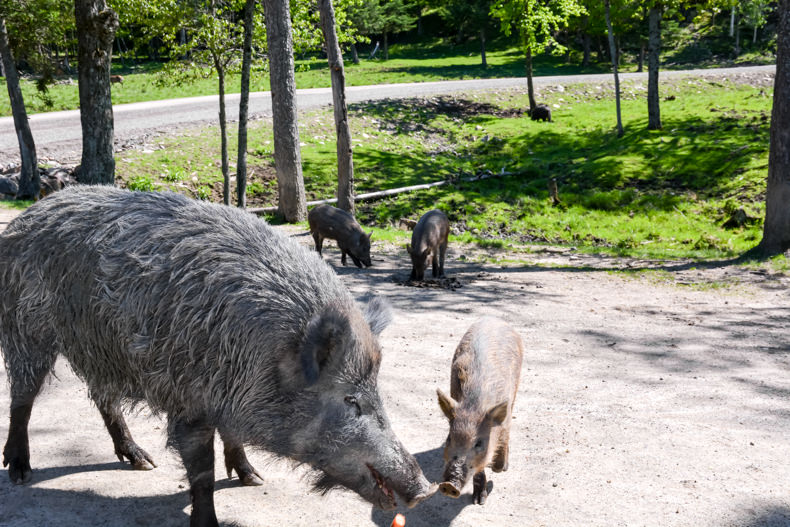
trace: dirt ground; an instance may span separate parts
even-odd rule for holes
[[[529,264],[503,266],[474,263],[474,250],[451,246],[446,269],[459,288],[399,286],[409,273],[405,249],[374,243],[374,268],[335,267],[357,297],[372,291],[388,298],[396,310],[393,324],[383,333],[384,358],[378,382],[395,432],[416,456],[430,480],[440,479],[447,424],[436,403],[435,388],[449,389],[450,358],[465,329],[481,315],[498,315],[516,327],[524,339],[526,351],[512,429],[510,471],[489,476],[493,488],[485,506],[471,504],[471,484],[457,501],[438,495],[405,513],[407,527],[505,525],[534,526],[790,526],[790,356],[788,280],[785,276],[722,264],[704,268],[681,263],[664,267],[667,272],[640,277],[609,272],[612,268],[652,265],[550,251],[521,255]],[[189,500],[184,471],[177,457],[165,448],[164,422],[143,412],[128,417],[132,434],[159,464],[152,472],[135,471],[115,459],[112,443],[83,386],[62,361],[38,398],[30,425],[33,479],[28,486],[14,486],[0,473],[0,525],[50,525],[187,525]],[[242,487],[217,464],[215,501],[220,524],[242,526],[389,526],[395,513],[377,511],[350,492],[338,491],[323,497],[311,493],[301,470],[253,450],[250,457],[264,477],[263,487]],[[3,370],[0,393],[0,439],[7,436],[8,389]],[[339,253],[330,241],[324,258],[339,267]],[[308,244],[307,235],[295,239]]]

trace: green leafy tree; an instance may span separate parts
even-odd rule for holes
[[[466,34],[475,33],[479,35],[481,47],[481,63],[483,67],[487,67],[486,50],[486,38],[492,24],[491,10],[492,0],[446,0],[439,4],[439,14],[447,25],[457,31],[457,41],[460,42]]]
[[[223,189],[223,202],[229,205],[231,196],[225,96],[227,76],[240,70],[244,38],[244,26],[243,19],[245,0],[162,0],[155,2],[144,0],[113,0],[121,15],[122,23],[137,24],[141,29],[135,45],[147,44],[153,38],[158,38],[169,59],[163,67],[160,82],[181,84],[216,75],[218,88],[221,150],[221,168],[224,182]],[[261,43],[264,30],[262,9],[257,3],[253,12],[252,40]]]
[[[584,13],[584,7],[576,0],[501,0],[492,7],[492,14],[501,21],[501,28],[506,35],[510,35],[514,30],[518,34],[520,43],[525,54],[530,112],[534,111],[537,104],[534,97],[533,79],[533,56],[544,52],[549,49],[555,53],[563,53],[566,48],[554,39],[558,30],[567,25],[570,18]]]
[[[379,14],[381,21],[380,31],[383,33],[383,57],[385,61],[389,59],[389,48],[388,35],[407,31],[413,28],[416,22],[416,16],[409,13],[408,6],[405,0],[381,0],[381,9]]]

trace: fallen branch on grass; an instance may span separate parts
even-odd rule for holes
[[[486,172],[478,175],[464,178],[452,179],[430,183],[397,188],[374,192],[359,194],[354,197],[354,201],[369,201],[403,193],[432,188],[458,182],[472,182],[486,179],[513,175],[515,173],[509,172],[505,172],[503,168],[499,173]],[[277,212],[278,206],[269,206],[271,207],[250,208],[248,211],[255,214],[269,214]],[[310,201],[306,203],[307,207],[322,204],[332,204],[337,202],[337,198],[331,198],[329,199]]]

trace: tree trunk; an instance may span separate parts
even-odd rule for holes
[[[764,235],[759,247],[767,254],[777,254],[790,250],[790,0],[779,0],[777,10],[778,21],[777,38],[776,69],[770,135],[769,157],[766,200],[766,215],[764,225]]]
[[[254,13],[257,0],[246,0],[244,10],[244,34],[241,79],[241,89],[239,107],[237,164],[237,207],[246,209],[247,163],[247,127],[249,108],[250,74],[252,59],[252,44]]]
[[[336,145],[338,169],[338,184],[337,195],[339,208],[354,214],[354,182],[353,155],[350,130],[348,121],[345,91],[344,65],[336,32],[334,8],[331,0],[319,0],[318,5],[321,25],[324,36],[331,75],[334,114],[336,129]]]
[[[756,25],[754,26],[753,35],[753,44],[756,44],[757,41],[758,29]]]
[[[735,29],[735,42],[734,53],[736,59],[740,54],[740,30],[739,26],[740,24],[740,20],[736,20]]]
[[[486,39],[485,28],[482,28],[480,31],[481,51],[482,67],[487,69],[486,48]]]
[[[526,68],[528,87],[528,95],[530,107],[530,115],[532,115],[537,105],[534,94],[533,77],[533,64],[532,57],[531,48],[528,47],[526,51],[525,61],[526,63]]]
[[[661,7],[652,7],[648,13],[649,25],[648,54],[648,93],[647,97],[648,107],[648,129],[655,130],[662,128],[660,114],[659,91],[658,93],[659,78],[660,29]]]
[[[585,31],[582,36],[583,54],[582,67],[588,67],[590,63],[591,49],[591,40],[590,35]]]
[[[22,165],[17,195],[17,199],[38,199],[40,191],[40,178],[37,163],[37,157],[34,140],[30,128],[12,52],[9,45],[5,20],[0,17],[0,58],[2,62],[3,71],[7,87],[13,118],[18,140]]]
[[[268,47],[269,53],[275,159],[279,197],[279,214],[288,222],[304,221],[306,217],[306,201],[301,162],[300,145],[297,117],[296,94],[294,71],[294,63],[289,4],[288,0],[264,0]]]
[[[354,64],[359,64],[360,62],[358,51],[354,42],[353,41],[350,45],[350,49],[352,53],[352,60]]]
[[[646,45],[644,41],[640,39],[640,49],[638,57],[638,65],[637,72],[643,72],[644,68],[644,61],[646,50]]]
[[[610,15],[610,0],[604,0],[605,12],[605,18],[607,27],[608,37],[612,58],[612,64],[615,84],[616,100],[617,132],[617,137],[623,137],[623,129],[621,115],[620,88],[618,69],[618,55],[616,51],[615,40]]]
[[[105,0],[75,0],[75,14],[78,42],[78,68],[80,112],[82,129],[82,155],[79,179],[81,183],[98,184],[114,184],[113,133],[114,128],[110,81],[111,54],[114,35],[119,23],[117,14],[107,6]]]
[[[386,31],[383,36],[384,46],[383,50],[384,56],[384,60],[387,61],[388,59],[388,35]]]
[[[736,13],[736,8],[735,4],[734,4],[731,10],[729,36],[732,37],[734,36],[735,21]]]
[[[223,204],[230,205],[231,199],[229,165],[226,110],[225,97],[225,67],[220,61],[218,57],[214,57],[215,67],[218,78],[219,102],[219,119],[221,139],[221,169],[223,177]]]

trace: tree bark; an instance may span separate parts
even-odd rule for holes
[[[110,81],[110,72],[112,48],[115,32],[118,27],[118,15],[102,0],[75,0],[75,14],[78,42],[78,61],[79,97],[82,132],[82,155],[79,179],[81,183],[98,184],[114,184],[113,133],[114,128]]]
[[[770,135],[769,157],[766,200],[766,213],[763,238],[759,246],[766,254],[777,254],[790,250],[790,0],[779,0],[777,10],[778,15],[776,69]]]
[[[590,63],[591,49],[591,39],[589,34],[585,31],[582,35],[583,54],[582,67],[588,67]]]
[[[481,57],[482,67],[487,69],[486,48],[486,39],[485,28],[480,29],[481,52]]]
[[[659,91],[658,93],[659,79],[660,28],[661,12],[661,7],[654,6],[650,10],[648,16],[649,27],[648,50],[648,92],[647,96],[648,108],[648,129],[653,130],[657,130],[662,128],[660,114]]]
[[[325,40],[331,76],[334,116],[336,128],[336,145],[338,169],[338,184],[337,195],[339,208],[354,214],[354,182],[353,153],[346,105],[344,67],[343,61],[336,32],[334,8],[331,0],[319,0],[318,4],[321,25]]]
[[[294,73],[294,63],[289,4],[288,0],[264,0],[269,55],[276,172],[278,180],[279,204],[279,214],[288,222],[304,221],[306,217],[306,201],[301,162],[300,145],[297,118],[296,93]]]
[[[225,68],[215,56],[215,66],[218,77],[219,101],[219,120],[221,136],[221,167],[223,178],[223,204],[230,205],[231,200],[228,145],[225,94]]]
[[[646,46],[644,41],[640,41],[640,49],[638,57],[638,63],[637,72],[643,72],[644,66],[644,61],[646,50]]]
[[[735,31],[735,38],[734,55],[736,59],[740,54],[740,20],[736,18]]]
[[[605,16],[607,28],[609,44],[612,58],[612,64],[615,84],[616,100],[617,134],[618,137],[622,137],[624,132],[622,124],[621,113],[620,87],[618,69],[618,55],[616,51],[615,40],[612,27],[610,13],[610,0],[604,0],[605,12]]]
[[[37,164],[37,155],[34,141],[29,124],[23,97],[13,56],[9,43],[5,20],[0,17],[0,56],[8,92],[13,118],[18,140],[22,165],[18,189],[16,197],[20,199],[38,199],[40,191],[40,177]]]
[[[534,94],[533,77],[533,64],[532,57],[531,48],[527,47],[525,59],[527,76],[528,88],[528,95],[530,107],[530,116],[535,110],[537,105]]]
[[[250,74],[252,59],[252,46],[254,13],[257,0],[246,0],[244,10],[244,34],[241,79],[241,89],[239,107],[237,164],[237,207],[246,209],[247,163],[247,127],[249,108]]]
[[[350,45],[350,49],[352,53],[352,60],[354,64],[359,64],[360,62],[358,51],[354,42],[353,41]]]

